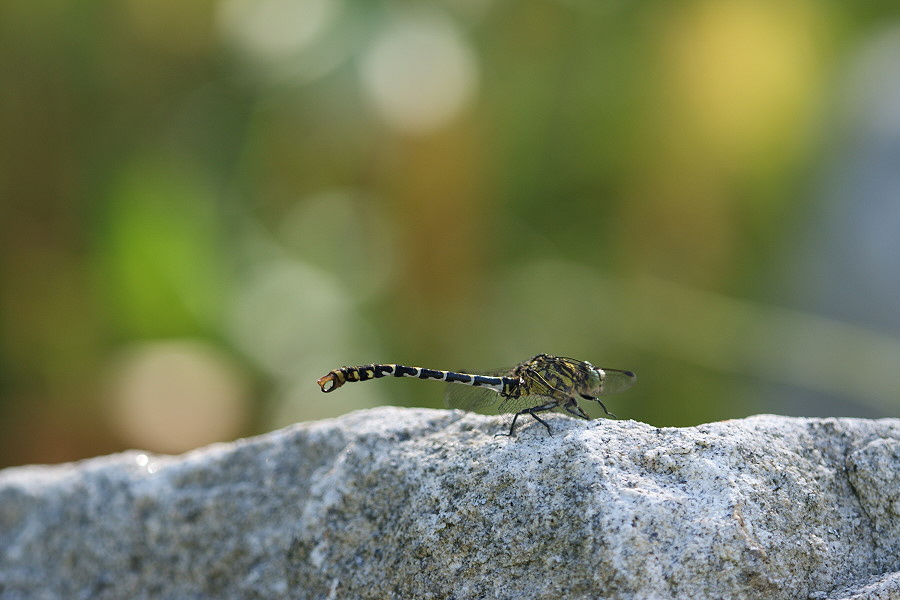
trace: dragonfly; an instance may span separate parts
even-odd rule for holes
[[[599,397],[628,390],[635,382],[637,377],[632,371],[594,367],[590,362],[545,354],[539,354],[513,367],[476,374],[407,366],[398,364],[374,364],[341,367],[331,371],[317,380],[322,392],[331,392],[349,382],[365,381],[390,376],[437,380],[460,385],[448,386],[446,398],[449,407],[470,410],[487,407],[499,402],[498,413],[515,413],[509,431],[498,435],[514,436],[516,421],[521,415],[529,415],[546,428],[549,435],[553,435],[550,426],[538,414],[559,409],[579,418],[591,420],[578,403],[580,399],[597,402],[606,414],[613,417]]]

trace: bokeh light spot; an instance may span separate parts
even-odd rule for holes
[[[306,358],[326,351],[348,338],[347,317],[349,302],[346,296],[326,274],[302,263],[276,260],[259,262],[245,285],[241,286],[229,321],[234,343],[263,369],[275,375],[291,375]]]
[[[436,12],[415,12],[403,16],[390,23],[376,38],[361,64],[361,76],[365,92],[379,116],[392,128],[406,133],[423,134],[439,129],[460,113],[474,96],[478,83],[478,62],[469,44],[451,19]]]
[[[237,366],[227,356],[202,341],[184,340],[145,343],[123,352],[111,369],[112,379],[111,393],[113,426],[128,443],[157,452],[178,453],[216,441],[228,440],[238,434],[243,426],[247,407],[248,387]]]
[[[219,6],[219,27],[225,37],[235,43],[238,48],[255,60],[263,63],[283,60],[296,55],[320,39],[325,31],[335,22],[341,12],[342,4],[339,0],[223,0]]]
[[[819,77],[817,45],[821,26],[818,13],[811,3],[750,2],[743,0],[715,0],[698,3],[673,22],[673,33],[666,47],[667,60],[671,61],[675,92],[683,104],[684,116],[690,124],[693,133],[708,144],[711,152],[718,154],[725,151],[728,157],[739,163],[759,154],[769,160],[773,149],[777,149],[792,132],[804,133],[818,87]]]
[[[382,205],[353,190],[333,189],[311,195],[288,210],[274,233],[278,242],[306,261],[331,273],[358,298],[370,298],[385,290],[396,267],[396,256],[391,224],[380,209]]]

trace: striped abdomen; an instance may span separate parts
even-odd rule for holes
[[[358,366],[346,366],[331,371],[317,381],[323,392],[330,392],[349,382],[363,381],[392,375],[396,377],[412,377],[422,379],[431,379],[480,387],[491,389],[503,395],[510,395],[519,383],[519,379],[510,377],[498,377],[468,374],[437,370],[393,364],[371,364]]]

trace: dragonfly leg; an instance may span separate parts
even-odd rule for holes
[[[589,396],[582,394],[582,398],[589,400],[596,401],[602,408],[606,414],[612,417],[617,418],[617,416],[610,412],[608,410],[602,401],[598,398]]]
[[[524,413],[519,412],[515,414],[513,418],[509,433],[505,433],[501,432],[494,435],[496,436],[503,436],[512,437],[516,421],[519,415]]]
[[[528,413],[536,420],[544,426],[547,430],[548,434],[552,436],[552,432],[548,424],[543,420],[539,417],[537,415],[532,408]],[[510,434],[512,436],[512,430]]]
[[[531,416],[548,430],[548,434],[552,436],[552,432],[548,424],[535,413],[553,410],[559,406],[556,401],[552,401],[540,406],[529,408],[516,413],[514,417],[508,434],[496,434],[513,437],[516,420],[520,415],[527,414]]]
[[[570,398],[563,407],[566,411],[575,416],[586,420],[590,420],[590,418],[577,403],[577,402],[574,398]]]

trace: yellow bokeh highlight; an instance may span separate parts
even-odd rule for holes
[[[696,149],[732,163],[772,159],[770,152],[787,143],[793,144],[806,133],[816,109],[816,99],[822,78],[818,45],[823,35],[823,18],[820,9],[809,2],[790,2],[734,0],[703,0],[684,10],[680,16],[667,23],[668,31],[663,40],[663,65],[668,71],[668,91],[673,103],[672,124],[679,129],[687,142],[693,141]]]
[[[646,144],[655,148],[639,161],[639,177],[633,177],[625,190],[626,257],[636,268],[713,289],[731,277],[734,265],[744,262],[749,240],[764,241],[773,223],[793,210],[777,192],[796,167],[808,159],[820,138],[816,130],[822,108],[820,104],[825,83],[824,52],[830,26],[827,13],[814,3],[735,0],[701,0],[672,7],[656,28],[658,43],[656,93],[647,95]],[[656,239],[658,243],[644,244],[641,239]]]

